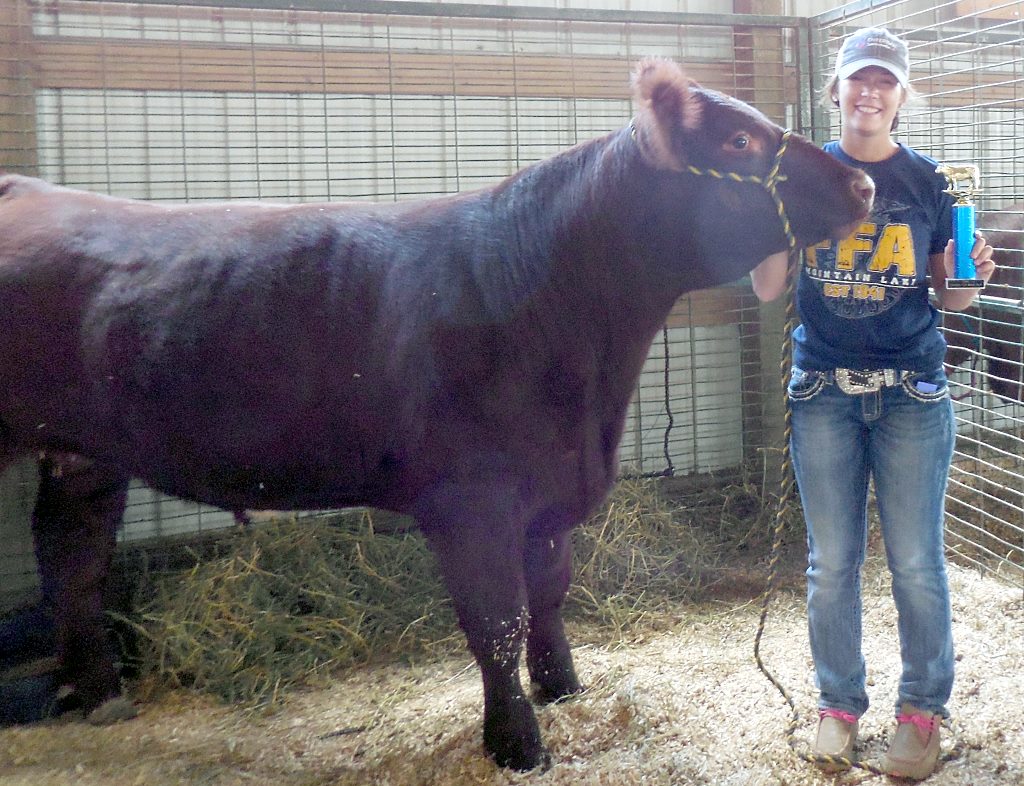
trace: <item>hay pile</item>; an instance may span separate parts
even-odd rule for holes
[[[1007,450],[992,448],[973,458],[960,458],[952,467],[946,508],[949,515],[949,545],[954,559],[966,564],[980,564],[1019,581],[1024,572],[1024,458],[1011,451],[1020,449],[1011,444]]]
[[[188,687],[226,700],[273,707],[289,687],[318,684],[335,670],[384,658],[411,662],[462,650],[463,638],[423,536],[411,528],[391,525],[378,532],[373,511],[359,510],[318,518],[272,520],[195,552],[188,568],[167,572],[138,572],[134,617],[120,620],[134,628],[140,639],[138,672],[143,675],[141,694],[151,698],[165,688]],[[749,532],[752,513],[762,509],[754,489],[738,484],[703,491],[670,502],[655,480],[623,480],[591,523],[576,532],[574,581],[567,602],[567,617],[601,627],[603,639],[627,640],[639,629],[665,628],[679,618],[675,605],[699,597],[719,568],[722,542]],[[699,523],[714,521],[716,532],[703,532]]]
[[[144,676],[143,687],[148,696],[163,687],[188,687],[231,701],[273,705],[287,687],[315,682],[335,669],[370,660],[375,653],[398,651],[410,655],[455,649],[455,620],[422,537],[409,530],[375,535],[372,513],[361,511],[335,517],[274,520],[235,534],[196,554],[193,566],[180,572],[139,574],[137,592],[139,614],[129,621],[140,638],[138,671]]]
[[[678,607],[678,623],[658,634],[634,630],[634,640],[579,645],[573,650],[586,692],[574,700],[538,710],[543,735],[554,761],[548,773],[513,773],[495,768],[482,754],[480,680],[469,656],[462,653],[412,665],[393,663],[351,668],[322,688],[290,691],[276,714],[255,713],[194,693],[176,692],[143,707],[137,720],[102,729],[75,722],[0,730],[0,784],[6,786],[422,786],[845,786],[888,781],[859,774],[825,775],[796,758],[782,735],[790,714],[776,692],[755,669],[750,651],[759,609],[754,598],[723,600],[712,594],[702,603]],[[929,786],[1007,786],[1024,783],[1024,719],[1017,709],[1024,704],[1022,634],[1024,613],[1020,590],[955,565],[950,570],[959,669],[943,748],[959,752],[925,783]],[[862,721],[860,756],[877,762],[892,732],[891,708],[899,662],[887,576],[877,543],[873,543],[866,574],[864,635],[872,707]],[[796,743],[806,745],[812,731],[813,694],[801,590],[785,589],[773,605],[763,649],[771,669],[795,696],[803,717]],[[600,640],[599,628],[586,625],[587,639]]]

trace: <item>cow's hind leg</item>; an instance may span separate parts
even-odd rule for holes
[[[0,726],[38,721],[44,719],[55,697],[56,689],[52,674],[48,673],[46,659],[53,654],[52,619],[38,607],[5,614],[0,622],[0,720]],[[4,473],[13,461],[20,453],[8,439],[4,424],[0,420],[0,476]]]
[[[44,611],[37,608],[25,609],[2,613],[0,621],[0,672],[4,672],[12,667],[52,655],[53,648],[52,631],[52,622]],[[13,445],[5,439],[6,435],[4,424],[0,420],[0,477],[4,474],[17,454]],[[0,719],[6,718],[5,707],[0,706]],[[5,695],[0,694],[0,705],[4,704]]]
[[[572,546],[570,531],[564,531],[553,536],[529,538],[525,542],[524,567],[530,614],[530,625],[527,643],[527,664],[536,700],[543,702],[553,702],[579,692],[581,688],[574,667],[569,643],[565,635],[561,612],[571,577]]]
[[[451,596],[469,647],[481,670],[484,695],[484,748],[499,766],[526,770],[548,765],[549,757],[541,742],[539,726],[530,703],[523,690],[518,671],[521,650],[528,626],[527,597],[522,571],[523,559],[522,527],[505,520],[489,518],[468,525],[463,522],[450,523],[440,528],[424,527]]]
[[[103,621],[103,597],[115,545],[116,530],[123,512],[129,478],[121,472],[72,454],[47,454],[40,462],[40,486],[33,518],[33,531],[44,602],[52,610],[56,632],[56,646],[62,684],[69,685],[90,722],[103,723],[131,716],[135,711],[126,700],[120,699],[120,681],[114,665],[113,651]]]

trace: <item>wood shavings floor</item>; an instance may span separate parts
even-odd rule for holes
[[[575,649],[578,669],[588,691],[571,702],[539,709],[542,730],[555,762],[549,772],[514,773],[498,770],[481,754],[481,694],[478,673],[466,656],[413,667],[394,665],[349,671],[325,688],[293,694],[282,711],[267,717],[181,694],[142,708],[138,720],[97,729],[76,722],[0,730],[0,786],[147,786],[272,784],[276,786],[461,786],[465,785],[610,786],[633,784],[812,786],[886,781],[861,771],[827,776],[794,755],[783,735],[790,711],[753,662],[752,644],[759,611],[757,601],[712,603],[679,611],[682,620],[674,629],[614,647],[583,645]],[[1024,785],[1024,607],[1021,590],[968,569],[950,566],[958,672],[943,748],[959,751],[926,782],[932,786]],[[865,575],[865,652],[868,662],[872,707],[862,721],[860,756],[877,762],[888,741],[900,658],[887,573],[874,560]],[[793,695],[803,717],[796,738],[804,751],[812,732],[814,694],[801,593],[786,591],[774,600],[761,652],[771,670]]]

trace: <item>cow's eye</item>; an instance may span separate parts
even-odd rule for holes
[[[747,148],[751,140],[747,134],[743,133],[738,133],[731,141],[731,146],[737,150],[743,150]]]

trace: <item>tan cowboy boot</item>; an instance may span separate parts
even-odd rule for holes
[[[856,741],[858,729],[858,718],[853,714],[833,708],[819,710],[819,721],[817,733],[812,751],[815,755],[854,761],[854,745]],[[847,769],[849,765],[838,761],[824,761],[818,764],[824,771],[833,772]]]
[[[921,710],[904,702],[897,717],[897,728],[887,752],[882,761],[882,767],[890,776],[918,780],[926,778],[934,772],[938,761],[940,749],[940,725],[942,716]]]

